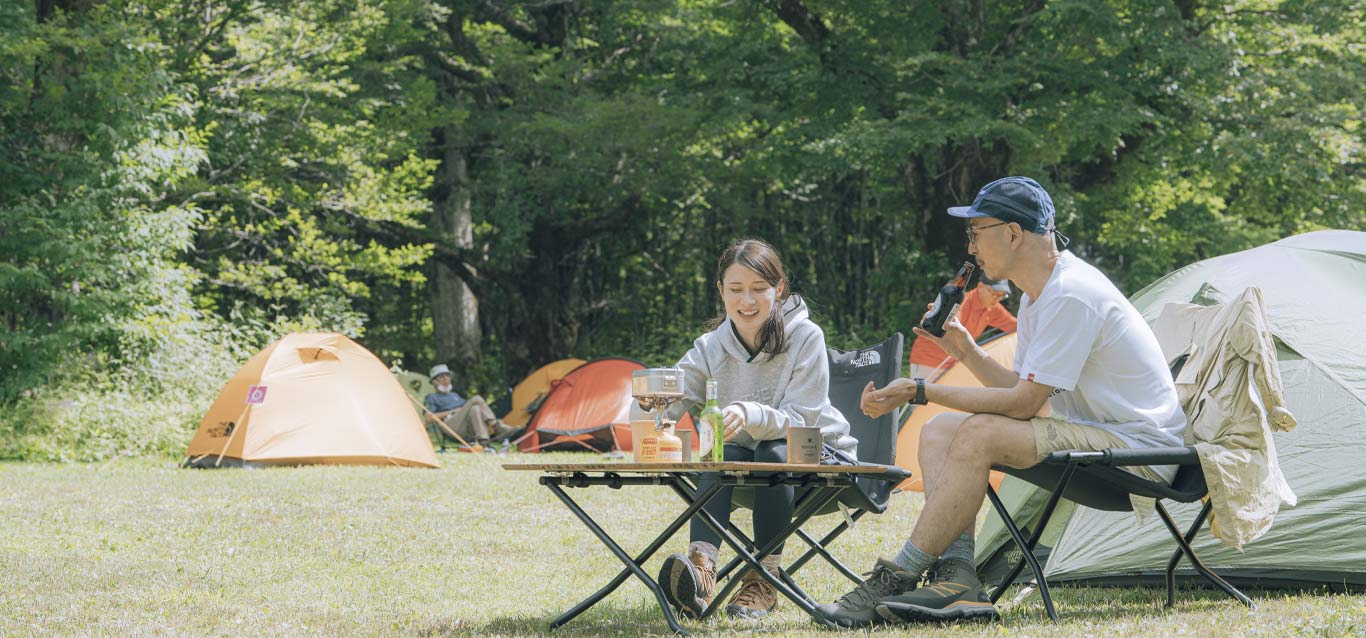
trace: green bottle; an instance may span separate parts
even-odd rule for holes
[[[705,460],[711,462],[723,462],[724,456],[723,420],[721,411],[718,405],[717,380],[713,378],[706,381],[706,402],[700,416],[701,427],[710,429],[712,436],[712,448]]]

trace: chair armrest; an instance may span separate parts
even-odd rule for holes
[[[860,478],[884,481],[895,483],[899,483],[911,477],[913,473],[899,466],[860,462],[858,467],[874,467],[881,468],[882,472],[872,473],[862,473],[855,475]]]
[[[1044,458],[1043,463],[1062,464],[1077,463],[1083,465],[1095,464],[1115,467],[1130,466],[1165,465],[1191,465],[1199,463],[1198,451],[1193,447],[1131,448],[1115,448],[1098,451],[1063,451],[1053,452]]]

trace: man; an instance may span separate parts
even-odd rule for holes
[[[488,448],[492,440],[507,440],[520,431],[505,424],[497,418],[481,396],[475,395],[466,400],[452,390],[453,374],[446,364],[438,364],[431,369],[429,376],[437,392],[425,396],[426,421],[438,426],[442,423],[468,442],[478,444]]]
[[[860,408],[872,417],[880,416],[905,403],[923,404],[931,401],[962,412],[941,414],[927,423],[921,434],[919,460],[924,473],[926,503],[908,540],[893,560],[879,559],[869,580],[834,603],[817,607],[827,619],[845,626],[974,618],[999,618],[974,571],[973,528],[993,465],[1028,468],[1056,450],[1181,446],[1186,422],[1157,340],[1136,310],[1103,274],[1067,251],[1059,252],[1054,243],[1054,207],[1048,194],[1032,178],[1008,177],[984,186],[971,206],[949,209],[951,215],[967,218],[969,247],[986,277],[1011,280],[1023,293],[1019,314],[1017,347],[1013,372],[989,359],[959,323],[951,322],[943,338],[936,339],[916,327],[916,335],[934,342],[969,368],[985,387],[973,388],[927,384],[921,379],[898,379],[881,389],[866,387]],[[1171,482],[1175,466],[1133,468],[1139,475]],[[1047,401],[1054,416],[1036,417]]]
[[[1009,281],[991,279],[983,276],[976,287],[965,296],[957,315],[958,321],[975,340],[990,326],[1007,333],[1016,331],[1017,320],[1001,302],[1010,294]],[[909,356],[910,378],[930,378],[934,371],[945,367],[954,360],[930,339],[918,338],[913,343]]]

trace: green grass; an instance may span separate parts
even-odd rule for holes
[[[0,636],[58,635],[149,636],[542,636],[628,636],[669,633],[647,588],[632,579],[597,606],[556,632],[547,630],[549,621],[603,584],[621,565],[530,473],[499,470],[506,458],[451,454],[441,470],[323,467],[186,472],[169,461],[117,461],[101,465],[0,464]],[[1250,610],[1209,592],[1183,592],[1174,611],[1161,607],[1163,592],[1155,589],[1060,589],[1057,594],[1062,623],[1049,623],[1036,596],[1006,612],[1002,623],[987,625],[925,626],[875,630],[878,635],[953,636],[1323,636],[1366,635],[1366,596],[1254,593],[1259,609]],[[678,511],[676,497],[656,488],[574,490],[575,497],[632,553],[644,546],[662,520]],[[865,518],[835,550],[859,570],[899,548],[920,507],[920,495],[897,495],[888,514]],[[789,603],[774,618],[758,624],[730,619],[685,625],[697,635],[855,636],[816,627]],[[850,586],[830,568],[812,564],[798,578],[817,599],[832,600]],[[663,552],[682,550],[686,529]],[[544,460],[584,459],[580,456],[545,455]]]

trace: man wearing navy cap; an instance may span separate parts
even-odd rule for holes
[[[949,214],[966,219],[969,248],[986,278],[1012,281],[1022,292],[1014,366],[1009,370],[988,357],[958,322],[951,322],[940,339],[915,327],[918,337],[931,340],[968,367],[984,386],[976,388],[930,384],[921,379],[897,379],[881,389],[865,388],[861,408],[869,416],[878,417],[902,405],[932,402],[960,411],[937,415],[923,427],[919,447],[926,503],[910,537],[893,560],[879,559],[869,579],[833,604],[817,606],[824,617],[844,626],[999,617],[975,574],[973,530],[992,466],[1031,467],[1055,450],[1182,446],[1186,420],[1157,340],[1138,312],[1102,273],[1064,249],[1068,240],[1056,231],[1052,199],[1036,181],[1023,177],[1007,177],[983,187],[971,206],[950,208]],[[1144,478],[1171,482],[1175,466],[1131,468]],[[1052,411],[1049,417],[1037,417],[1046,402]]]

